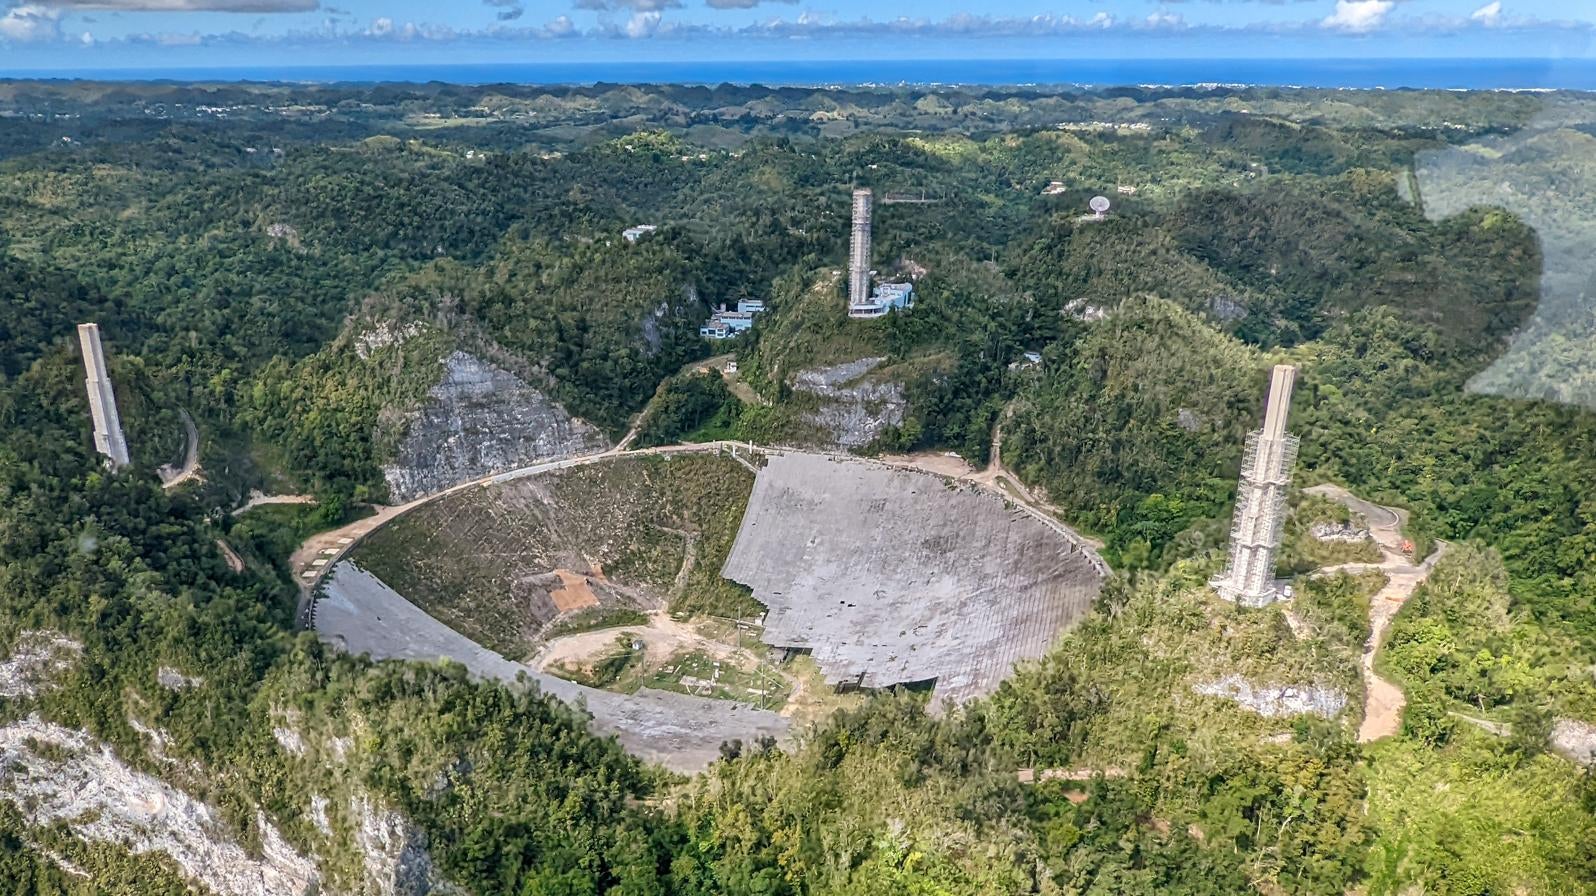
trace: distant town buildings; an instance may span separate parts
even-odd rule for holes
[[[653,233],[658,229],[658,225],[650,224],[640,224],[623,230],[622,235],[625,240],[629,243],[635,243],[644,236]]]
[[[862,302],[851,302],[848,309],[849,318],[865,319],[883,316],[895,310],[912,308],[914,303],[914,289],[912,284],[907,282],[890,282],[877,284],[871,295]]]
[[[1050,182],[1042,191],[1042,195],[1046,196],[1059,195],[1067,191],[1067,187],[1063,182],[1054,180]]]
[[[732,338],[752,328],[755,317],[767,309],[764,300],[744,299],[739,300],[736,311],[728,310],[723,303],[706,323],[701,326],[699,332],[702,337],[716,340]]]

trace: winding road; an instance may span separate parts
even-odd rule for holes
[[[184,409],[177,409],[185,431],[186,441],[184,459],[181,466],[163,465],[157,471],[162,483],[162,488],[170,490],[197,477],[199,470],[198,450],[199,446],[199,437],[197,428],[190,414]]]
[[[1368,743],[1399,732],[1405,697],[1400,687],[1377,674],[1374,668],[1375,658],[1392,620],[1417,587],[1427,579],[1448,545],[1438,542],[1435,550],[1422,563],[1415,565],[1404,551],[1404,541],[1401,531],[1403,519],[1399,511],[1371,503],[1338,486],[1321,485],[1308,488],[1304,492],[1334,500],[1364,517],[1383,557],[1381,563],[1352,563],[1329,567],[1316,571],[1317,575],[1375,570],[1383,572],[1387,578],[1387,584],[1370,599],[1370,634],[1361,657],[1361,666],[1365,687],[1365,712],[1358,734],[1359,743]]]

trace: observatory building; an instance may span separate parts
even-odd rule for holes
[[[1225,570],[1210,583],[1223,598],[1250,607],[1263,607],[1280,597],[1274,582],[1275,559],[1281,543],[1287,491],[1300,440],[1285,431],[1296,371],[1292,365],[1276,365],[1273,369],[1263,426],[1247,436],[1231,533],[1229,557]]]
[[[873,195],[871,189],[855,189],[853,193],[852,212],[852,230],[849,275],[849,305],[863,305],[869,302],[870,294],[871,221]]]
[[[850,318],[865,319],[883,316],[895,310],[912,308],[914,304],[914,290],[911,282],[888,282],[877,285],[871,295],[863,303],[851,301],[847,310]]]
[[[77,327],[85,363],[87,392],[93,420],[96,449],[108,458],[113,468],[121,468],[131,463],[117,408],[111,382],[109,378],[97,323],[84,323]]]

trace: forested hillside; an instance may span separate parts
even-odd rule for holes
[[[1469,391],[1537,309],[1545,250],[1527,221],[1496,206],[1419,207],[1410,189],[1415,158],[1518,131],[1548,103],[1595,121],[1588,97],[1266,90],[960,91],[641,87],[0,85],[0,547],[0,734],[12,783],[90,766],[125,784],[123,808],[89,807],[110,826],[151,793],[215,807],[204,836],[272,869],[314,868],[321,892],[528,894],[1571,894],[1596,892],[1596,779],[1551,748],[1554,725],[1596,721],[1596,415],[1567,405]],[[1090,617],[987,701],[929,716],[921,693],[879,694],[803,733],[795,745],[729,744],[709,772],[685,781],[630,758],[555,699],[469,679],[459,667],[353,659],[295,628],[298,594],[285,554],[301,536],[391,500],[383,472],[455,352],[493,366],[617,442],[636,425],[643,445],[716,436],[878,452],[954,452],[984,467],[997,437],[1003,465],[1103,545],[1116,574]],[[1303,438],[1297,483],[1334,482],[1409,513],[1404,532],[1422,555],[1439,539],[1451,546],[1395,622],[1378,664],[1408,695],[1399,734],[1358,744],[1358,665],[1376,582],[1353,574],[1312,579],[1290,608],[1243,613],[1210,599],[1245,433],[1255,427],[1269,364],[1302,368],[1291,430]],[[170,843],[132,850],[11,798],[0,800],[0,876],[15,893],[205,892]],[[876,190],[876,270],[915,281],[915,308],[875,321],[848,320],[843,303],[851,186]],[[112,474],[94,456],[74,324],[101,323],[135,465]],[[1345,713],[1272,719],[1201,690],[1223,676],[1274,676],[1343,698]],[[696,329],[716,306],[745,298],[768,302],[749,335],[711,345]],[[162,490],[154,469],[182,453],[181,409],[197,420],[204,481]],[[251,489],[307,494],[302,516],[231,515]],[[1557,183],[1559,166],[1518,153],[1518,175]],[[845,443],[832,423],[868,416],[867,438]],[[738,374],[695,373],[695,362],[730,353]],[[1114,197],[1106,220],[1083,218],[1095,194]]]

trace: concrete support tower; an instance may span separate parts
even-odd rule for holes
[[[1300,441],[1285,431],[1296,371],[1292,365],[1277,365],[1273,369],[1263,426],[1247,437],[1230,540],[1230,551],[1226,570],[1210,583],[1223,598],[1250,607],[1263,607],[1280,598],[1274,583],[1275,560],[1281,541],[1287,492]]]
[[[88,323],[77,326],[86,370],[86,386],[93,419],[96,449],[108,458],[114,469],[130,465],[130,459],[106,364],[97,323]]]
[[[852,217],[852,235],[850,260],[849,301],[851,305],[859,305],[869,301],[870,291],[872,190],[868,189],[854,189],[853,194]]]

